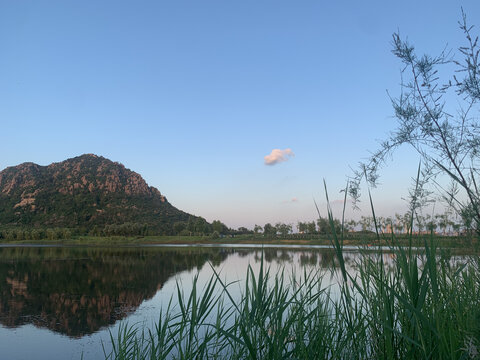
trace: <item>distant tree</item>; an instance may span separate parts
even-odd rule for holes
[[[178,235],[183,236],[190,236],[191,234],[191,232],[186,229],[182,230]]]
[[[411,231],[412,219],[411,213],[406,212],[401,218],[401,221],[403,228],[406,233],[408,233]]]
[[[436,216],[438,227],[442,230],[442,234],[444,235],[446,234],[446,230],[448,226],[448,216],[445,212],[444,214],[440,214]]]
[[[306,233],[307,231],[307,224],[304,222],[298,222],[297,224],[297,228],[300,233]]]
[[[453,223],[452,225],[452,229],[454,233],[454,235],[459,235],[460,233],[461,228],[461,224],[457,223]]]
[[[254,229],[254,233],[257,234],[258,234],[263,231],[263,228],[259,225],[255,224]]]
[[[404,230],[403,217],[403,216],[397,213],[395,215],[395,222],[394,227],[395,233],[400,233]]]
[[[380,233],[384,232],[385,226],[385,218],[381,216],[377,216],[376,219],[377,228],[379,232]],[[373,230],[375,230],[375,221],[373,224]]]
[[[342,230],[342,225],[339,219],[333,219],[334,230],[336,234],[341,234]]]
[[[392,217],[388,216],[385,220],[385,225],[386,229],[385,232],[388,233],[392,233],[394,230],[394,225]]]
[[[371,230],[372,228],[372,218],[368,216],[361,216],[359,223],[360,223],[363,232],[364,231]]]
[[[91,228],[90,235],[95,236],[99,236],[101,235],[101,231],[99,227],[97,226],[99,225],[95,225],[92,229]]]
[[[242,235],[251,233],[252,231],[245,227],[240,227],[237,229],[237,233]]]
[[[66,228],[65,228],[63,229],[62,230],[62,239],[71,239],[72,234],[70,230]]]
[[[347,231],[354,231],[357,225],[357,222],[353,219],[350,220],[346,222],[345,223],[345,227]]]
[[[50,240],[55,240],[57,237],[56,233],[54,229],[47,229],[46,231],[47,239]]]
[[[284,237],[288,235],[288,234],[292,232],[292,225],[290,224],[281,223],[277,223],[275,226],[278,231],[282,237]]]
[[[16,230],[15,235],[16,240],[25,240],[25,233],[24,231],[19,229],[20,230]]]
[[[194,218],[190,216],[190,217],[188,218],[187,229],[190,233],[191,236],[195,231],[195,225]]]
[[[30,236],[32,240],[39,240],[41,239],[41,235],[39,231],[35,229],[32,229],[31,232]]]
[[[321,217],[317,220],[318,232],[318,233],[323,235],[332,233],[332,224],[331,224],[329,219]],[[341,227],[342,229],[341,222],[337,219],[333,219],[333,226],[335,233],[340,234],[341,232]]]
[[[317,224],[316,226],[315,221],[310,221],[306,223],[307,227],[307,234],[316,234],[317,232]]]
[[[426,226],[426,221],[425,217],[421,214],[417,214],[415,217],[417,228],[420,233],[421,233],[425,230]]]
[[[318,233],[321,234],[327,234],[329,231],[330,226],[329,221],[327,218],[319,217],[321,218],[317,219],[317,223]]]
[[[435,218],[429,215],[426,215],[426,226],[427,230],[431,233],[433,233],[435,232],[437,227],[437,222],[436,224]]]
[[[177,235],[179,235],[182,231],[186,229],[187,226],[188,225],[183,222],[175,222],[173,226],[174,233]]]
[[[213,231],[215,231],[219,234],[221,234],[224,228],[224,224],[220,221],[218,220],[214,220],[212,223],[212,227]]]
[[[200,217],[196,219],[195,226],[195,232],[201,234],[208,233],[208,224],[206,220],[204,218]]]
[[[475,213],[473,207],[470,205],[465,207],[461,210],[460,215],[462,221],[463,227],[467,233],[471,233],[471,232],[474,228],[475,223],[474,218],[475,220]]]
[[[275,236],[277,232],[277,229],[269,223],[268,223],[264,225],[264,235],[267,236]]]
[[[211,225],[212,231],[216,231],[220,234],[226,235],[225,234],[231,233],[231,229],[228,228],[225,224],[218,220],[214,220]]]
[[[147,224],[143,224],[142,226],[141,235],[145,236],[150,235],[150,233],[149,228]]]

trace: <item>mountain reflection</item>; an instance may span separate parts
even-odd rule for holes
[[[133,311],[145,300],[153,297],[169,278],[178,272],[200,268],[209,260],[215,265],[225,260],[232,249],[202,249],[160,250],[149,248],[122,249],[34,248],[0,248],[0,324],[7,327],[16,327],[29,323],[39,327],[44,327],[71,337],[79,337],[90,334],[123,318]]]
[[[153,297],[163,286],[168,279],[181,271],[199,269],[209,262],[216,266],[224,262],[230,255],[235,254],[240,257],[252,256],[252,260],[259,261],[263,258],[266,263],[276,262],[282,264],[297,261],[299,265],[307,265],[320,268],[331,266],[334,261],[334,254],[331,250],[313,251],[296,251],[273,249],[264,249],[263,256],[261,249],[201,248],[188,247],[184,248],[112,248],[26,247],[14,247],[12,248],[0,248],[0,325],[13,328],[26,324],[31,324],[73,337],[80,337],[91,334],[124,318],[139,307],[142,302]],[[298,260],[293,260],[296,253]]]

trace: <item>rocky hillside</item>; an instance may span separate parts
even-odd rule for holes
[[[19,225],[31,227],[63,227],[91,229],[96,226],[130,223],[145,224],[157,233],[167,233],[174,223],[180,221],[188,221],[190,215],[173,207],[156,188],[149,186],[140,175],[126,168],[121,164],[93,154],[87,154],[43,167],[33,163],[24,163],[17,166],[7,168],[0,172],[0,226],[11,225]]]

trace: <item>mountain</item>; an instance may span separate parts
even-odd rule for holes
[[[187,222],[190,215],[172,206],[156,188],[149,186],[140,175],[126,168],[121,164],[93,154],[86,154],[42,167],[33,163],[24,163],[17,166],[9,167],[0,172],[0,226],[20,225],[30,227],[58,227],[90,229],[107,225],[131,223],[146,225],[154,233],[170,233],[174,222]]]

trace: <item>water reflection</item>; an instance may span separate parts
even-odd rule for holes
[[[208,261],[219,265],[233,250],[209,249],[198,251],[191,249],[154,251],[150,249],[123,249],[115,250],[90,248],[86,249],[58,248],[1,248],[0,253],[0,323],[7,327],[16,327],[29,323],[73,337],[78,337],[92,333],[123,318],[133,311],[146,299],[152,298],[168,279],[177,272],[201,267]]]
[[[142,302],[153,297],[171,277],[182,271],[200,269],[208,262],[215,266],[226,263],[228,257],[234,254],[243,258],[250,256],[257,263],[263,255],[264,261],[277,265],[296,264],[321,268],[331,268],[335,261],[334,251],[326,249],[292,251],[292,250],[266,248],[263,253],[260,249],[210,248],[122,248],[115,249],[91,248],[68,248],[64,247],[44,248],[14,247],[16,248],[0,248],[0,324],[11,329],[26,324],[30,324],[75,338],[91,334],[124,318],[138,308]],[[353,255],[346,254],[347,263],[353,262]]]

